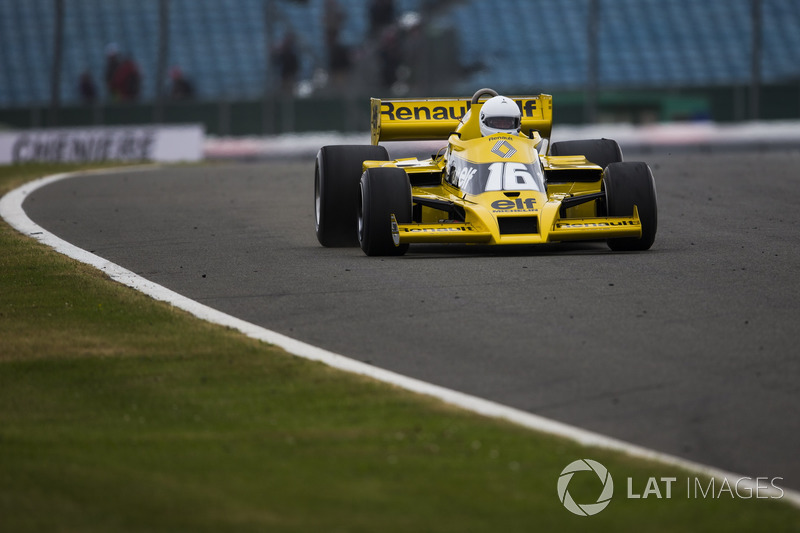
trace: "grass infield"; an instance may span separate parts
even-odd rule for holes
[[[419,532],[642,531],[798,531],[800,510],[778,500],[734,498],[726,491],[704,497],[696,493],[695,474],[576,444],[459,410],[437,401],[295,357],[222,327],[211,325],[113,282],[98,271],[60,255],[0,222],[0,531],[154,531]],[[559,501],[556,484],[563,467],[579,458],[592,458],[609,468],[615,482],[615,495],[607,509],[592,517],[573,516]],[[63,165],[0,166],[0,195],[30,179],[79,167]],[[594,503],[602,484],[592,472],[580,472],[569,483],[569,492],[578,503]],[[675,477],[669,500],[661,483],[661,497],[627,499],[627,478],[641,495],[650,478]]]

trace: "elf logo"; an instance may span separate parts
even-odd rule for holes
[[[534,117],[534,112],[537,108],[537,99],[531,99],[529,100],[516,100],[515,102],[519,108],[521,113],[523,117]]]
[[[491,205],[493,209],[501,211],[514,210],[523,211],[530,211],[535,210],[535,206],[536,202],[535,198],[529,198],[523,199],[517,198],[513,200],[509,199],[504,200],[504,199],[494,201]]]

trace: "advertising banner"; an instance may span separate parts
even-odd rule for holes
[[[62,128],[0,132],[0,164],[15,164],[29,162],[90,162],[113,161],[142,161],[165,162],[197,161],[203,158],[204,129],[201,124],[169,126],[130,126],[108,127]]]

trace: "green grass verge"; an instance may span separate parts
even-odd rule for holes
[[[800,510],[776,500],[689,497],[685,480],[695,475],[606,451],[590,449],[499,421],[486,419],[395,388],[291,356],[278,349],[206,323],[110,281],[97,271],[62,256],[0,223],[0,531],[382,531],[638,531],[797,531]],[[594,517],[574,517],[558,501],[555,485],[562,469],[574,459],[591,457],[608,467],[616,483],[615,496],[608,508]],[[626,478],[631,477],[641,494],[649,477],[677,477],[670,499],[626,499]],[[1,194],[30,178],[75,167],[27,166],[0,168]],[[588,504],[599,496],[599,480],[588,473],[577,474],[568,488],[577,501]]]

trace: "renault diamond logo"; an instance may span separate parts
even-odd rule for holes
[[[496,143],[492,149],[491,152],[503,158],[509,158],[513,156],[517,151],[511,144],[504,140],[501,140]]]

